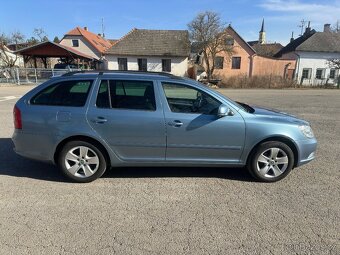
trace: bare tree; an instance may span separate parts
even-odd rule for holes
[[[25,36],[21,33],[17,31],[15,32],[14,32],[9,36],[5,34],[4,33],[0,35],[0,58],[3,63],[4,67],[14,67],[18,58],[19,57],[8,49],[7,45],[12,44],[14,44],[16,49],[18,44],[24,42]]]
[[[225,31],[226,27],[222,22],[219,14],[214,12],[206,11],[206,12],[198,14],[188,25],[191,40],[199,43],[199,49],[203,55],[204,67],[207,74],[207,78],[210,79],[213,77],[213,73],[215,68],[215,58],[218,53],[224,52],[229,56],[232,54],[233,48],[228,42],[228,36]]]
[[[330,68],[332,68],[340,70],[340,59],[329,59],[327,62],[327,63]]]
[[[43,28],[35,28],[33,32],[34,35],[37,36],[40,42],[48,41],[48,38],[46,33]]]
[[[330,68],[334,68],[334,69],[338,70],[338,73],[340,72],[340,59],[329,59],[327,62],[327,63]],[[340,75],[339,73],[337,79],[337,87],[340,88]]]
[[[332,26],[331,30],[336,33],[340,33],[340,20],[337,20],[335,24]]]

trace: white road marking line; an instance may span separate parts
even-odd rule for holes
[[[11,100],[19,98],[20,97],[12,96],[8,96],[6,97],[0,97],[0,102]]]

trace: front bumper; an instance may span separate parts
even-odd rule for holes
[[[316,150],[317,146],[317,141],[314,137],[313,139],[308,139],[297,141],[298,151],[299,149],[299,155],[298,160],[296,165],[297,167],[305,164],[315,159]]]

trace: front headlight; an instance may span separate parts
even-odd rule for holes
[[[303,125],[299,126],[299,128],[304,135],[305,137],[310,138],[314,138],[314,134],[311,127],[308,125]]]

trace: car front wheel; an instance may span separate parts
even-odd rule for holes
[[[74,181],[83,183],[92,181],[100,177],[106,171],[107,165],[105,158],[103,154],[97,147],[90,143],[83,141],[71,141],[66,144],[62,149],[59,156],[58,164],[64,175]]]
[[[248,164],[248,169],[251,174],[257,179],[264,182],[273,182],[278,181],[282,179],[287,176],[292,169],[294,164],[294,155],[290,147],[284,143],[275,141],[271,141],[260,144],[251,156],[250,160]]]

